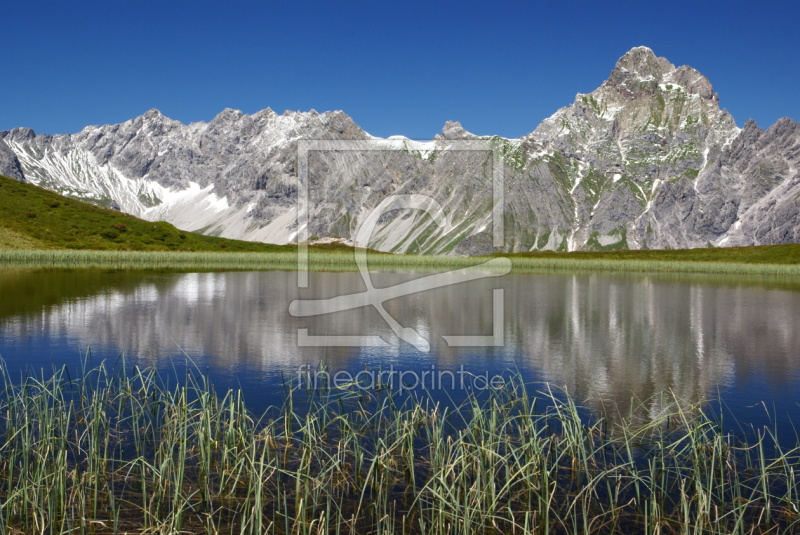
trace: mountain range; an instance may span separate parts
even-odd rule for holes
[[[443,227],[422,211],[398,210],[382,215],[369,246],[385,251],[442,254],[475,254],[495,251],[682,248],[800,243],[800,125],[785,117],[765,131],[749,120],[741,129],[720,103],[709,81],[691,66],[676,67],[646,47],[635,47],[618,60],[608,79],[592,93],[577,95],[571,104],[557,111],[526,136],[516,139],[476,136],[450,121],[431,142],[419,142],[396,136],[385,140],[369,135],[342,111],[276,113],[268,109],[249,115],[227,108],[211,121],[186,124],[167,118],[155,109],[118,125],[90,126],[73,135],[41,135],[26,127],[0,132],[0,174],[153,221],[164,220],[184,230],[237,239],[285,244],[299,238],[352,240],[368,214],[391,194],[424,194],[438,201],[449,221]],[[300,140],[361,141],[386,150],[342,150],[341,146],[309,152],[304,162],[297,157]],[[492,152],[502,153],[502,211],[493,210]],[[303,176],[308,190],[307,228],[299,228],[298,191]],[[492,151],[459,150],[458,142],[482,140]],[[502,212],[503,246],[492,243],[497,214]]]

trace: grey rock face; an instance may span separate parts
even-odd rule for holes
[[[669,182],[689,183],[706,167],[715,161],[725,146],[739,132],[733,118],[718,106],[718,101],[707,79],[689,67],[676,68],[663,58],[657,58],[649,48],[637,47],[621,58],[607,81],[598,89],[587,95],[578,94],[572,105],[562,109],[541,124],[529,137],[542,148],[546,159],[557,162],[574,202],[574,215],[567,228],[559,230],[568,236],[567,249],[627,247],[633,248],[667,246],[675,233],[675,228],[662,237],[648,216],[660,203],[658,195]],[[679,237],[676,241],[688,244],[685,239]]]
[[[14,152],[0,139],[0,175],[16,179],[22,182],[25,182],[25,178],[19,160]]]
[[[800,164],[800,125],[784,117],[764,133],[753,124],[745,128],[747,134],[736,140],[721,162],[719,169],[720,176],[739,178],[734,184],[741,198],[728,200],[728,204],[736,207],[734,227],[722,240],[728,245],[773,244],[800,241]],[[713,181],[717,176],[709,173],[708,180]],[[723,193],[717,193],[718,199]]]
[[[463,128],[460,122],[456,121],[447,121],[444,126],[441,133],[436,135],[435,139],[453,140],[466,139],[475,139],[479,137],[470,133]]]
[[[401,137],[383,141],[368,135],[343,112],[285,112],[280,115],[268,109],[249,116],[227,108],[211,121],[184,125],[153,110],[120,125],[91,126],[72,136],[43,136],[22,128],[0,133],[0,164],[32,182],[151,220],[166,220],[181,228],[229,237],[281,243],[294,241],[305,232],[310,238],[353,238],[369,212],[390,195],[416,193],[431,196],[445,208],[450,227],[440,227],[420,211],[396,210],[381,217],[370,246],[389,251],[459,254],[491,253],[493,237],[491,151],[455,151],[458,142],[483,139],[503,155],[505,250],[697,247],[795,242],[800,240],[798,159],[800,155],[800,125],[784,118],[765,132],[751,122],[740,130],[728,112],[721,110],[710,82],[690,66],[676,67],[644,46],[635,48],[620,58],[607,81],[590,94],[578,94],[572,104],[557,111],[523,139],[481,138],[466,131],[459,122],[448,122],[432,142],[416,143]],[[307,229],[298,228],[299,140],[352,140],[386,144],[387,151],[331,150],[309,152],[307,163],[309,208]]]
[[[646,215],[639,224],[639,232],[643,233],[643,225],[657,226],[659,231],[655,233],[653,246],[687,247],[713,245],[723,246],[792,243],[800,241],[800,177],[797,164],[800,153],[800,125],[788,119],[782,119],[765,132],[750,120],[714,164],[705,168],[694,182],[680,181],[665,185],[660,191],[651,213]]]

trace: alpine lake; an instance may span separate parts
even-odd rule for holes
[[[449,284],[416,292],[413,284],[429,274],[405,272],[373,272],[368,275],[377,291],[404,285],[413,290],[384,302],[386,318],[372,305],[302,316],[289,313],[294,300],[317,300],[366,292],[366,283],[358,272],[310,272],[306,288],[298,288],[298,273],[286,271],[187,273],[80,270],[0,271],[0,353],[5,371],[14,380],[24,376],[45,377],[62,366],[75,373],[103,362],[113,365],[123,359],[131,366],[152,367],[177,380],[189,370],[209,377],[219,392],[240,388],[249,408],[257,412],[282,403],[288,387],[306,390],[352,385],[366,393],[380,388],[396,396],[424,396],[447,403],[458,403],[471,393],[486,392],[514,378],[528,384],[532,392],[559,392],[570,396],[593,415],[623,414],[635,405],[643,419],[657,416],[663,395],[689,403],[712,403],[733,416],[736,428],[771,425],[783,430],[783,437],[794,442],[796,435],[790,422],[800,420],[800,281],[777,278],[698,275],[581,273],[511,274]],[[390,322],[415,331],[430,347],[417,347],[398,337]],[[451,338],[478,336],[477,346]]]

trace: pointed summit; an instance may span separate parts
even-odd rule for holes
[[[172,127],[176,127],[183,124],[178,121],[170,118],[164,115],[156,108],[152,108],[143,114],[122,124],[130,124],[138,128],[145,126],[152,129],[159,129]]]
[[[165,117],[159,110],[155,108],[150,108],[142,117],[145,119],[158,119],[165,118]]]
[[[445,139],[449,140],[468,139],[477,137],[464,129],[459,121],[446,121],[442,129],[441,134],[436,135],[434,139]]]
[[[688,93],[698,95],[705,99],[711,99],[716,101],[716,96],[708,79],[692,67],[685,65],[677,68],[665,58],[656,56],[650,48],[643,46],[633,48],[619,59],[607,82],[608,84],[619,88],[628,95],[641,93],[643,91],[654,91],[658,84],[670,84],[679,86]]]
[[[642,79],[659,79],[665,74],[675,70],[675,66],[670,63],[666,58],[656,56],[654,52],[649,48],[645,46],[638,46],[633,48],[620,58],[617,62],[612,75],[616,73],[631,73]]]
[[[220,112],[212,119],[211,124],[221,123],[228,122],[232,122],[238,120],[244,116],[243,112],[239,110],[230,108],[225,108]]]

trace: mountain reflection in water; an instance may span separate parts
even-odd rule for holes
[[[798,393],[800,294],[797,285],[747,279],[689,276],[580,274],[516,274],[453,285],[387,301],[386,310],[404,326],[410,326],[432,342],[430,353],[420,353],[407,344],[386,348],[298,347],[297,329],[308,329],[309,335],[380,335],[390,342],[398,342],[383,318],[369,307],[321,316],[294,318],[287,311],[294,299],[324,298],[365,290],[357,273],[311,273],[309,288],[298,290],[295,272],[161,273],[56,271],[52,272],[0,272],[0,353],[10,368],[76,362],[82,349],[90,347],[96,357],[115,358],[122,352],[134,363],[163,364],[176,356],[189,356],[202,367],[241,383],[276,390],[279,377],[296,376],[299,366],[325,363],[330,371],[372,368],[419,370],[466,368],[473,373],[520,373],[525,380],[550,382],[592,405],[610,402],[626,405],[633,396],[641,400],[669,390],[687,402],[716,397],[720,391],[735,403],[782,402]],[[447,347],[442,335],[486,335],[492,332],[492,289],[504,289],[505,346],[497,348]],[[376,287],[387,287],[422,276],[414,273],[372,273]]]

